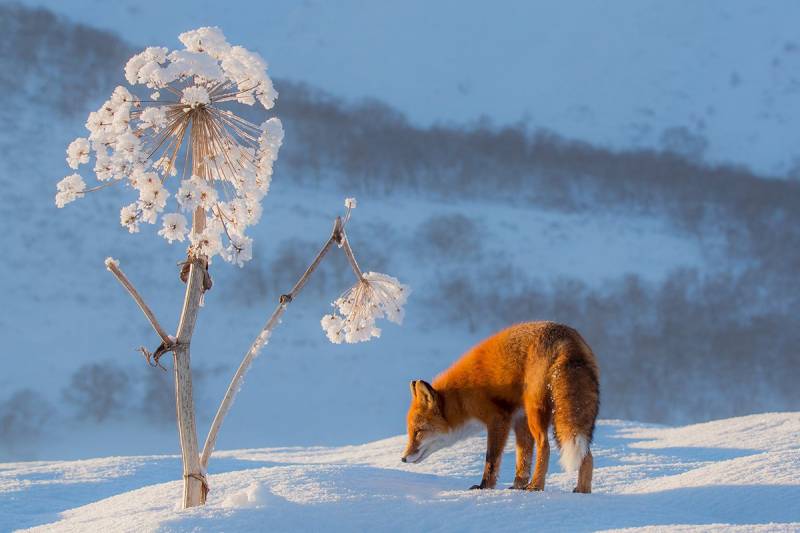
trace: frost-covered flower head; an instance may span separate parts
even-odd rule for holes
[[[133,188],[138,196],[134,202],[122,208],[119,222],[132,233],[137,232],[141,223],[155,224],[167,206],[170,184],[179,209],[190,215],[204,215],[208,222],[203,228],[193,228],[190,237],[193,253],[211,258],[214,254],[239,265],[251,258],[251,240],[244,235],[245,228],[256,223],[261,215],[261,201],[268,192],[274,163],[283,139],[283,128],[279,119],[273,117],[257,125],[241,116],[241,105],[252,106],[257,103],[266,111],[273,107],[277,94],[266,72],[267,64],[257,53],[229,44],[219,27],[206,27],[180,34],[179,38],[186,49],[170,51],[162,47],[150,47],[130,59],[125,68],[125,78],[145,96],[139,97],[120,85],[98,110],[89,114],[86,124],[89,135],[71,142],[67,150],[67,163],[73,170],[94,160],[94,172],[100,184],[87,190],[79,175],[73,173],[59,183],[56,204],[61,207],[88,192],[120,182]],[[191,226],[179,212],[162,215],[163,229],[158,233],[169,241],[183,241]]]
[[[333,303],[335,311],[323,317],[321,324],[331,342],[339,344],[343,342],[352,343],[366,341],[380,336],[381,330],[375,326],[375,321],[381,317],[400,325],[404,316],[404,305],[408,297],[409,289],[395,278],[381,273],[368,272],[352,287]]]

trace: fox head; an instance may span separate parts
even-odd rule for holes
[[[412,398],[407,418],[408,444],[401,458],[402,462],[418,463],[424,460],[434,452],[451,444],[449,437],[450,427],[443,415],[441,397],[428,382],[416,380],[410,383]]]

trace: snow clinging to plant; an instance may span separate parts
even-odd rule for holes
[[[374,322],[381,317],[400,325],[404,316],[404,305],[410,292],[408,287],[402,284],[395,278],[381,273],[369,272],[351,288],[333,302],[334,312],[323,317],[321,324],[330,341],[338,344],[343,342],[350,343],[367,341],[374,337],[380,337],[381,331]]]
[[[93,170],[99,184],[89,189],[79,174],[70,174],[57,185],[56,205],[60,208],[89,192],[117,184],[129,186],[136,195],[135,200],[120,210],[120,224],[132,233],[138,232],[142,223],[155,224],[161,218],[162,228],[157,232],[169,242],[189,240],[193,254],[211,259],[215,255],[240,266],[252,257],[252,240],[244,234],[246,228],[257,223],[261,215],[261,200],[268,194],[273,167],[284,136],[281,120],[273,117],[257,124],[243,118],[236,107],[258,103],[265,111],[273,107],[277,94],[266,72],[267,64],[257,53],[229,44],[219,27],[206,27],[180,34],[179,38],[186,49],[171,51],[162,47],[149,47],[129,60],[125,68],[125,76],[135,92],[119,85],[98,110],[89,114],[86,124],[88,137],[75,139],[66,150],[66,161],[73,170],[94,160]],[[179,211],[192,216],[206,215],[196,234],[186,216]],[[176,212],[165,213],[171,196],[175,197]],[[136,85],[148,88],[137,92]]]

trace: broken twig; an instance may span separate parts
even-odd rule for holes
[[[166,347],[165,350],[174,345],[174,339],[167,334],[158,321],[152,311],[132,284],[119,267],[119,261],[110,257],[105,260],[105,266],[117,279],[122,284],[132,297],[140,308],[156,332],[162,340],[162,344]]]

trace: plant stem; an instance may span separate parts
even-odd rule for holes
[[[341,245],[354,272],[356,276],[359,280],[364,280],[364,276],[358,265],[347,238],[346,234],[343,229],[342,232]]]
[[[289,303],[297,296],[321,262],[323,258],[335,243],[345,242],[341,218],[337,216],[331,235],[307,269],[295,284],[289,293],[281,296],[279,303],[245,355],[231,381],[215,416],[206,439],[200,460],[201,467],[205,470],[215,446],[219,430],[233,403],[235,397],[240,389],[244,377],[255,358],[268,340],[274,327],[278,324]]]
[[[203,259],[190,257],[190,267],[183,306],[173,351],[174,361],[177,421],[182,454],[184,486],[183,497],[183,507],[187,508],[205,504],[208,489],[203,469],[199,460],[195,412],[193,398],[190,356],[190,345],[200,306],[203,290],[203,282],[205,274],[205,265]],[[198,207],[193,218],[193,231],[200,233],[205,227],[205,213]]]

